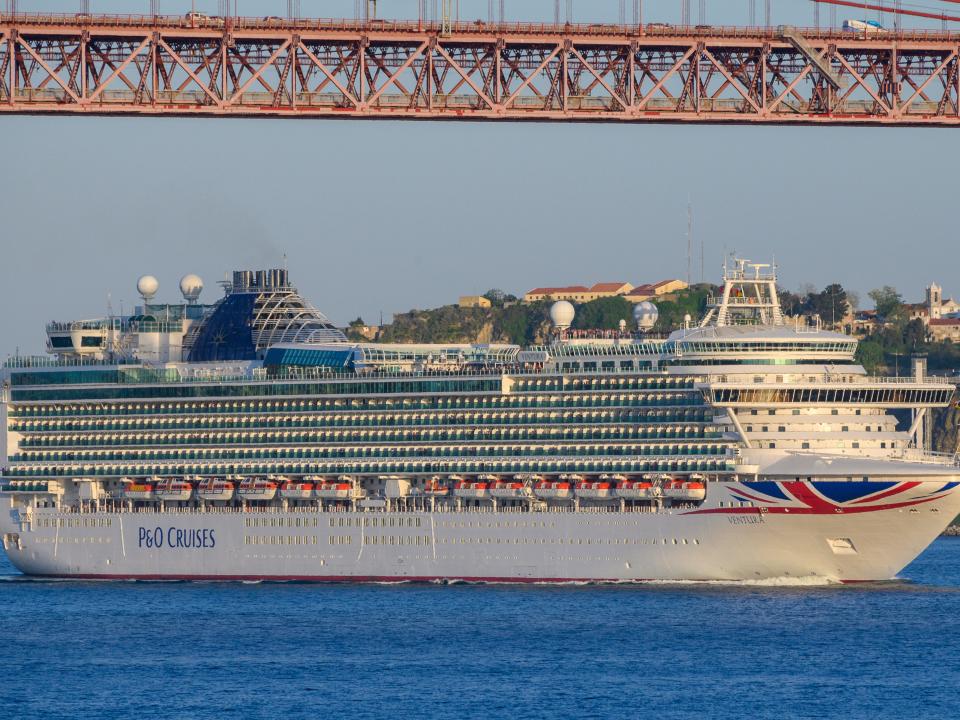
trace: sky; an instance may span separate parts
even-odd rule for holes
[[[777,260],[784,288],[839,282],[864,298],[871,288],[893,284],[910,300],[921,300],[924,287],[935,279],[948,295],[958,295],[954,168],[960,165],[960,143],[945,129],[399,122],[319,120],[0,117],[0,248],[1,355],[43,352],[45,322],[102,316],[110,302],[115,312],[133,310],[137,276],[150,272],[161,280],[157,301],[179,301],[178,280],[185,273],[197,273],[207,281],[202,301],[220,298],[216,282],[232,269],[282,267],[285,258],[295,285],[335,322],[389,320],[393,313],[456,302],[458,296],[499,288],[518,295],[536,286],[621,281],[636,284],[686,275],[687,203],[693,203],[694,280],[700,280],[699,245],[704,242],[706,280],[718,282],[723,255],[732,251],[757,261]],[[286,3],[241,1],[254,14],[283,14]],[[93,0],[93,10],[115,10],[123,4]],[[56,11],[77,4],[50,0],[42,8]]]

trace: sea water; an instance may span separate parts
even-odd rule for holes
[[[57,718],[460,718],[871,718],[956,717],[960,712],[960,538],[941,538],[892,583],[839,587],[806,580],[733,585],[707,583],[598,586],[419,585],[349,585],[51,581],[22,578],[4,559],[0,565],[0,718]]]

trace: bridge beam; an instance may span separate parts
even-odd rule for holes
[[[960,34],[920,31],[863,35],[826,30],[785,28],[690,28],[655,25],[598,25],[364,20],[296,20],[237,18],[38,15],[0,16],[0,113],[207,116],[636,122],[920,125],[960,125]]]

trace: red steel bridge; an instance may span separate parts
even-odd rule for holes
[[[943,125],[960,125],[960,34],[934,31],[856,33],[802,28],[680,27],[660,24],[630,25],[328,20],[26,14],[0,15],[0,113],[279,117],[323,117],[565,121]]]

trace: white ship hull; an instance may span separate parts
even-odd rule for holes
[[[834,502],[807,483],[720,483],[710,486],[707,503],[699,507],[620,512],[598,511],[352,511],[228,509],[164,512],[148,507],[136,512],[60,512],[53,508],[18,509],[7,497],[0,521],[5,549],[16,568],[30,575],[84,578],[345,581],[418,581],[451,580],[510,582],[758,580],[772,578],[818,578],[846,582],[889,580],[929,545],[960,510],[960,491],[954,477],[934,481],[898,483],[864,494]],[[758,498],[751,506],[744,497]]]

